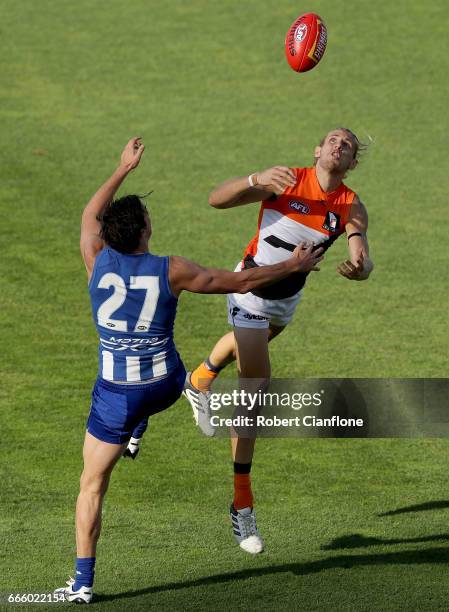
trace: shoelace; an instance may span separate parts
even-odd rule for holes
[[[210,407],[209,405],[211,394],[210,390],[206,392],[202,392],[197,394],[197,398],[198,408],[199,411],[206,414],[206,415],[210,413]],[[200,400],[200,397],[203,398],[203,401]]]
[[[67,587],[71,589],[72,592],[74,592],[73,590],[73,586],[75,583],[75,579],[71,576],[69,574],[69,578],[66,582]]]
[[[246,515],[248,516],[243,516],[239,514],[239,525],[241,528],[241,535],[246,538],[252,535],[257,535],[257,530],[255,518],[254,514]]]

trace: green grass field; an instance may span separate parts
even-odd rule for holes
[[[0,69],[1,251],[0,321],[2,329],[1,384],[0,593],[42,593],[61,585],[74,566],[74,510],[90,391],[96,372],[96,337],[90,314],[85,274],[78,250],[80,212],[91,194],[112,171],[125,142],[133,135],[143,135],[147,146],[143,162],[121,192],[155,191],[149,203],[154,226],[153,252],[185,255],[204,264],[233,268],[256,227],[257,205],[222,212],[207,206],[207,193],[219,181],[276,164],[309,165],[315,144],[332,126],[348,125],[365,140],[368,132],[376,141],[349,180],[370,211],[370,248],[377,268],[368,283],[352,283],[337,275],[335,267],[346,255],[344,239],[330,251],[319,275],[313,276],[291,328],[272,345],[273,374],[278,377],[447,377],[449,346],[447,327],[447,103],[446,2],[314,0],[303,6],[282,0],[261,2],[254,0],[132,1],[2,0]],[[119,463],[106,500],[95,582],[96,608],[104,610],[446,610],[449,555],[449,443],[446,439],[386,440],[260,440],[253,471],[259,523],[268,551],[254,559],[234,546],[227,514],[231,493],[231,465],[227,440],[207,440],[195,430],[185,401],[153,419],[138,461]],[[194,365],[206,356],[214,341],[227,329],[224,297],[184,295],[180,301],[175,340],[187,366]],[[328,50],[319,68],[301,77],[289,69],[282,53],[285,32],[298,13],[318,11],[329,27]]]

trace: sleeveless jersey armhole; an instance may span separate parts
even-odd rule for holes
[[[105,247],[99,251],[95,259],[95,260],[90,279],[88,282],[88,288],[89,290],[92,286],[97,275],[97,269],[99,265],[99,261],[108,247]]]
[[[351,213],[352,207],[354,200],[357,195],[356,193],[345,185],[344,185],[346,193],[347,206],[345,208],[342,225],[343,225],[341,233],[342,235],[345,231],[345,227],[348,222]]]
[[[173,293],[170,285],[169,278],[169,269],[170,257],[168,256],[164,256],[163,259],[164,280],[167,293],[168,293],[177,303],[178,299]]]

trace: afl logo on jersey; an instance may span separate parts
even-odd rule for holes
[[[322,227],[326,230],[332,233],[333,233],[337,232],[340,228],[340,216],[337,214],[330,211],[328,211],[326,215],[325,221]]]
[[[289,206],[294,210],[300,213],[301,214],[305,214],[305,215],[309,214],[310,210],[309,206],[306,204],[300,201],[299,201],[294,200],[289,202]]]

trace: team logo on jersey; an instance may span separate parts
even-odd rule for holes
[[[294,200],[293,200],[289,202],[290,209],[291,208],[301,214],[305,214],[306,215],[310,213],[310,209],[308,205],[300,201]]]
[[[100,338],[101,345],[106,349],[110,351],[131,351],[136,352],[145,351],[150,351],[156,347],[159,348],[167,344],[168,338],[151,337],[149,338],[121,338],[111,337],[108,339],[104,338]]]
[[[325,221],[322,227],[326,230],[332,233],[334,233],[339,230],[340,226],[340,215],[330,211],[328,211],[326,215]]]

